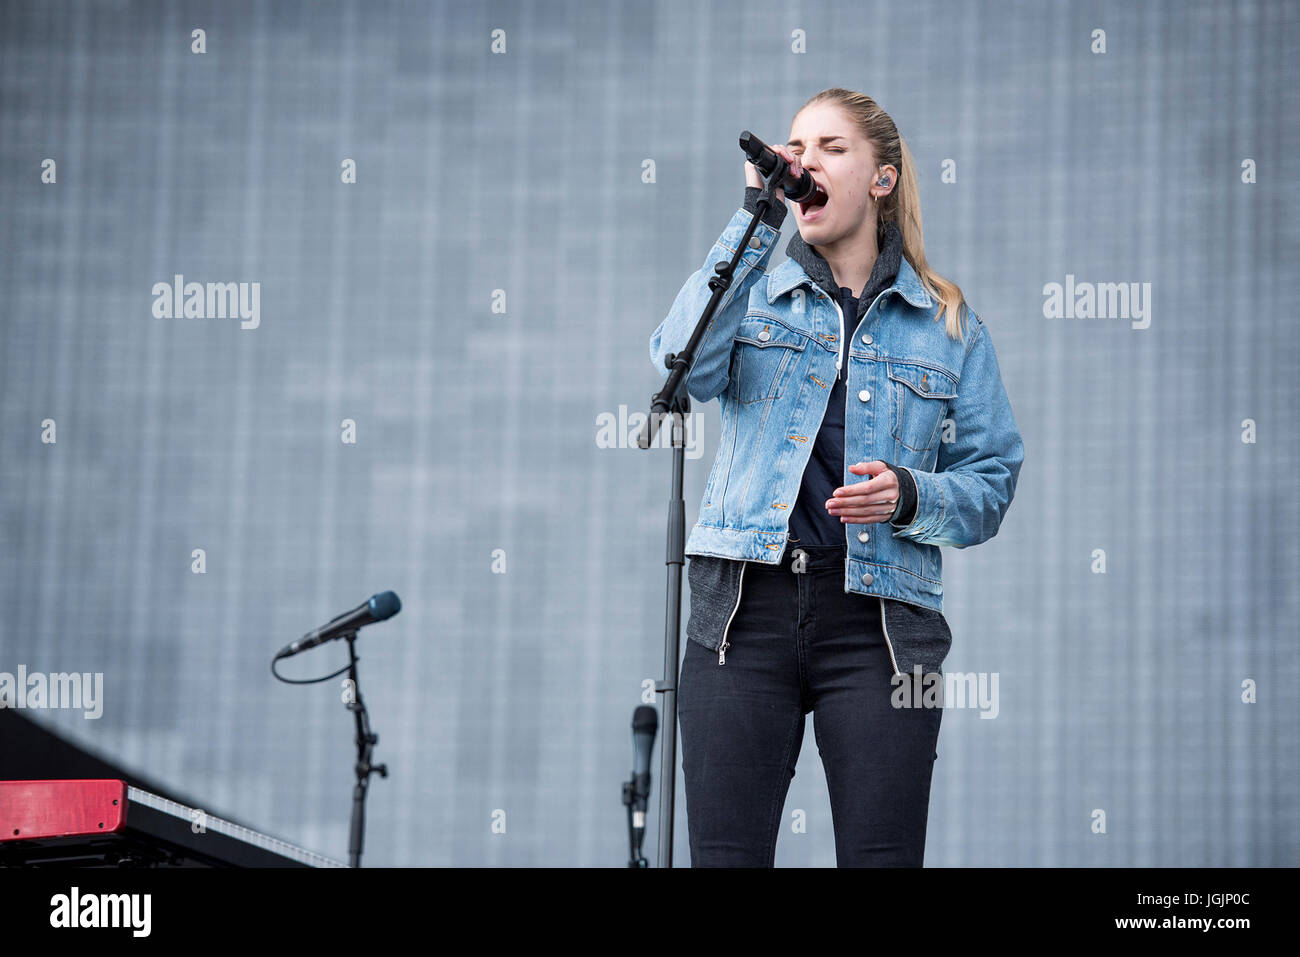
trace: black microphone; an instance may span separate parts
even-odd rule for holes
[[[632,787],[633,795],[633,828],[644,829],[646,806],[650,791],[650,765],[652,748],[657,732],[658,718],[656,710],[652,706],[642,705],[635,710],[632,725],[634,744],[634,763]]]
[[[355,633],[361,627],[390,618],[401,610],[400,598],[390,590],[373,596],[366,602],[354,609],[339,616],[317,629],[308,633],[298,640],[283,647],[276,655],[276,659],[288,657],[344,635]]]
[[[739,144],[750,162],[766,177],[770,177],[782,158],[746,129],[740,136]],[[795,203],[806,203],[816,195],[820,194],[819,202],[824,202],[826,195],[807,170],[803,170],[799,177],[792,176],[788,168],[782,182],[777,184],[783,191],[786,198]]]

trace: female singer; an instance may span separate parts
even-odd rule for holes
[[[806,169],[825,196],[796,206],[797,227],[779,267],[767,269],[787,209],[782,191],[755,231],[697,354],[686,388],[700,402],[719,397],[722,426],[719,448],[687,546],[691,607],[678,693],[690,849],[693,866],[771,866],[809,711],[828,783],[838,865],[921,865],[942,701],[935,684],[952,639],[942,612],[941,546],[973,546],[994,536],[1013,496],[1024,451],[986,325],[969,307],[957,285],[933,272],[925,258],[917,170],[893,119],[868,96],[835,87],[815,95],[796,112],[786,147],[775,147],[797,177]],[[709,298],[715,263],[731,259],[752,217],[764,180],[747,161],[745,200],[650,339],[651,360],[666,375],[665,356],[683,348]]]

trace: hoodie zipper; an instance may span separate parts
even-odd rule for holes
[[[832,297],[831,302],[836,310],[839,318],[839,339],[837,343],[836,367],[837,373],[837,378],[841,367],[842,358],[844,351],[844,345],[845,327],[842,309],[836,300]]]
[[[882,630],[890,657],[895,676],[901,674],[899,670],[893,648],[888,635],[886,620],[886,611],[883,597],[877,596],[880,603],[881,618]]]
[[[725,664],[725,656],[726,650],[729,646],[727,639],[730,626],[738,610],[743,592],[743,581],[744,571],[747,563],[743,562],[742,563],[736,601],[725,627],[721,643],[719,647],[719,654],[718,663],[720,666]]]

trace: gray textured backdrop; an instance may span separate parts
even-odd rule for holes
[[[945,550],[946,610],[956,638],[945,669],[999,674],[1000,716],[948,712],[938,746],[926,863],[937,865],[1256,865],[1300,862],[1297,617],[1297,221],[1300,10],[1293,3],[808,3],[678,3],[6,3],[0,6],[0,170],[3,204],[0,670],[104,672],[103,718],[50,709],[34,718],[243,822],[342,858],[349,810],[352,730],[336,684],[296,688],[273,682],[266,665],[274,648],[380,589],[398,591],[403,613],[363,635],[363,686],[392,776],[371,787],[368,864],[620,865],[626,848],[619,788],[630,768],[629,714],[659,668],[668,452],[599,447],[597,416],[643,408],[658,382],[646,340],[742,198],[740,129],[783,142],[796,107],[835,84],[869,92],[895,117],[918,161],[930,263],[958,282],[989,324],[1028,453],[1016,499],[998,537],[976,550]],[[198,281],[260,282],[261,323],[153,318],[153,284],[179,273]],[[1044,318],[1043,285],[1077,281],[1152,283],[1151,324]],[[807,811],[807,834],[782,833],[777,864],[834,864],[829,804],[811,732],[785,809]],[[718,431],[716,402],[703,410],[704,458],[688,464],[688,520],[693,521]],[[338,646],[285,667],[302,677],[340,662]],[[689,860],[679,798],[677,859]],[[190,53],[192,29],[206,30],[206,54]],[[343,160],[357,162],[357,184],[340,183]],[[356,421],[356,444],[340,441],[342,420]],[[56,160],[57,183],[41,183],[44,159]]]

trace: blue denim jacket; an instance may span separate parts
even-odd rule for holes
[[[845,525],[847,549],[845,589],[942,611],[942,546],[968,547],[995,535],[1013,497],[1024,450],[985,322],[967,308],[960,342],[948,337],[934,301],[904,256],[894,283],[878,295],[861,321],[850,349],[845,417],[845,485],[867,480],[846,470],[854,462],[880,460],[907,468],[915,482],[918,500],[913,521],[900,529],[883,523]],[[838,367],[844,319],[839,307],[792,258],[766,269],[780,231],[760,221],[704,338],[687,382],[688,393],[700,403],[718,397],[722,421],[719,446],[685,553],[774,564],[781,560],[788,538],[788,521]],[[664,357],[683,348],[712,293],[707,284],[718,261],[731,258],[752,216],[742,207],[733,216],[702,265],[682,286],[669,312],[650,338],[650,358],[662,376],[668,375]]]

